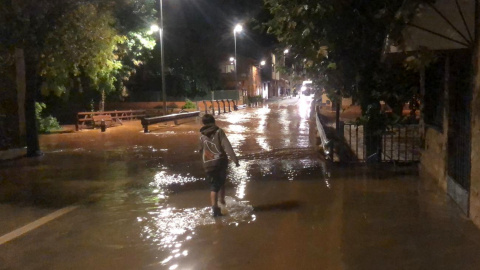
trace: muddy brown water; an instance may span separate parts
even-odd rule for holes
[[[0,269],[389,269],[477,269],[480,264],[480,233],[436,187],[424,184],[411,174],[394,174],[390,171],[380,174],[360,168],[347,167],[329,167],[318,154],[312,142],[313,127],[310,118],[310,98],[287,100],[218,116],[217,124],[225,130],[241,161],[241,167],[231,166],[227,188],[227,205],[221,210],[227,215],[215,219],[210,216],[207,186],[204,181],[198,150],[198,131],[201,126],[197,121],[178,126],[162,125],[154,126],[151,133],[144,134],[139,122],[129,122],[102,133],[98,130],[85,130],[77,133],[42,136],[41,145],[46,154],[40,158],[0,163],[0,173],[3,178],[23,183],[27,191],[17,194],[21,199],[9,198],[23,207],[39,206],[39,212],[77,202],[80,208],[20,238],[0,247]]]

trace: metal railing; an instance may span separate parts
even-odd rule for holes
[[[218,112],[217,113],[219,116],[222,112],[222,107],[223,109],[223,113],[227,113],[227,109],[228,107],[228,112],[232,112],[232,109],[237,111],[238,107],[238,101],[229,99],[224,99],[220,100],[202,100],[201,102],[203,103],[204,107],[205,114],[210,113],[210,111],[212,115],[216,115],[216,110],[215,105],[217,105]],[[197,104],[197,108],[199,109],[198,102]]]
[[[343,125],[343,131],[344,137],[353,154],[358,160],[362,162],[366,160],[366,148],[364,134],[364,125],[359,125],[347,123]]]
[[[401,125],[391,127],[383,134],[382,139],[382,161],[391,162],[415,162],[420,160],[420,148],[421,144],[420,129],[420,125]]]
[[[176,114],[172,114],[163,116],[161,116],[146,118],[141,119],[141,123],[144,129],[144,133],[149,133],[149,128],[148,130],[149,125],[150,125],[163,122],[174,121],[187,118],[196,117],[200,116],[200,111],[197,111],[193,112],[188,112]]]
[[[420,145],[421,147],[420,129],[419,125],[398,125],[388,127],[386,131],[382,134],[381,145],[376,146],[380,149],[381,156],[380,160],[383,162],[416,162],[420,160]],[[359,162],[363,162],[367,161],[364,125],[348,124],[343,124],[343,135],[353,154],[355,155]]]
[[[323,149],[324,154],[327,156],[332,157],[333,153],[333,141],[329,140],[326,134],[320,119],[319,114],[319,109],[317,105],[315,108],[316,122],[316,124],[318,136],[319,136],[321,141],[321,145]]]

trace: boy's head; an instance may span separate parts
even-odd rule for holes
[[[202,123],[205,125],[211,124],[215,124],[215,119],[213,115],[209,114],[205,114],[202,118]]]

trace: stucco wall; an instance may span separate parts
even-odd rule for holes
[[[447,189],[446,176],[446,139],[445,134],[441,132],[432,128],[427,128],[425,138],[425,147],[422,153],[420,163],[420,174],[422,178],[428,180],[433,181],[440,186],[445,190]]]

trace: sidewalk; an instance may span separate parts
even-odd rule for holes
[[[0,151],[0,162],[2,161],[14,159],[19,158],[25,156],[27,152],[26,148],[14,148],[16,149],[11,149]]]

